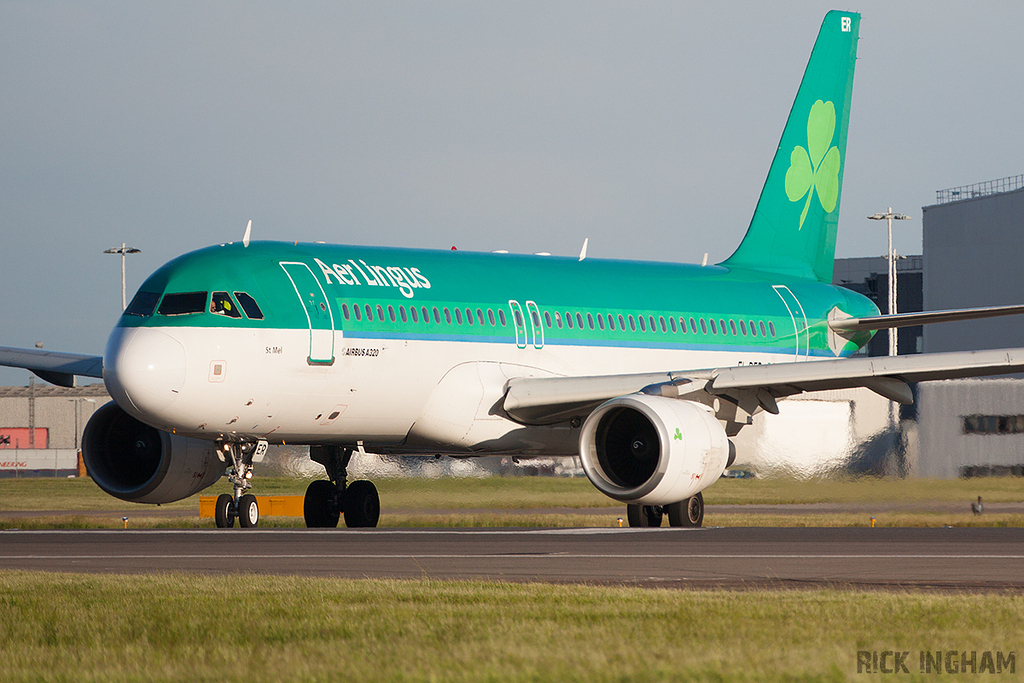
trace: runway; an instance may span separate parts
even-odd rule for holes
[[[351,577],[459,579],[659,585],[674,587],[857,586],[868,587],[928,587],[942,589],[1023,589],[1024,581],[1024,528],[732,528],[664,529],[492,529],[252,530],[0,531],[0,568],[65,572],[133,573],[179,571],[209,574],[246,573]]]

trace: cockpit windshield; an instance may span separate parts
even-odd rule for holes
[[[241,314],[231,297],[227,292],[214,292],[211,299],[210,312],[215,314],[222,315],[233,318],[240,318]]]
[[[142,317],[148,317],[152,315],[160,298],[160,293],[139,291],[135,296],[127,308],[124,313],[127,315]]]
[[[174,293],[165,295],[158,309],[158,313],[162,315],[170,316],[202,313],[206,308],[207,292],[188,292],[184,293]]]

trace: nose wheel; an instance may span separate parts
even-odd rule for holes
[[[234,495],[222,494],[217,498],[215,505],[215,520],[217,528],[232,528],[237,517],[240,528],[256,528],[260,517],[257,499],[252,493],[244,493],[252,487],[251,479],[254,460],[261,460],[267,449],[268,442],[261,440],[256,443],[240,443],[226,442],[220,446],[231,460],[233,467],[228,478],[234,489]]]
[[[347,467],[352,455],[352,449],[335,446],[310,446],[310,459],[323,465],[330,479],[313,481],[307,488],[304,500],[304,517],[308,528],[332,528],[337,526],[343,513],[346,527],[376,527],[379,519],[380,503],[378,492],[373,483],[363,480],[347,483]]]

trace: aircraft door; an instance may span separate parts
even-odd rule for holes
[[[324,290],[307,264],[299,262],[279,262],[290,279],[308,320],[310,340],[307,361],[311,364],[332,364],[334,360],[334,324],[333,315]]]
[[[544,331],[538,306],[534,301],[526,301],[525,304],[529,319],[533,338],[533,344],[536,349],[542,349],[544,345]]]
[[[524,349],[527,347],[527,334],[525,325],[525,321],[522,308],[518,301],[513,300],[509,300],[509,306],[511,310],[513,323],[515,330],[516,342],[517,348]]]
[[[795,360],[806,360],[809,354],[809,331],[806,316],[803,308],[798,299],[788,287],[783,285],[776,285],[772,287],[782,300],[792,320],[794,332]]]

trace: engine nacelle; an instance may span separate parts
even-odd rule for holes
[[[89,475],[103,491],[122,500],[139,503],[168,503],[188,497],[215,483],[225,470],[227,464],[219,459],[213,442],[183,437],[158,430],[130,416],[115,403],[111,401],[96,411],[86,425],[83,435],[82,456]]]
[[[696,402],[639,394],[612,399],[598,407],[584,423],[580,439],[580,454],[586,475],[601,492],[619,501],[649,505],[665,505],[685,500],[711,485],[720,477],[729,463],[732,446],[723,428],[708,407]]]

